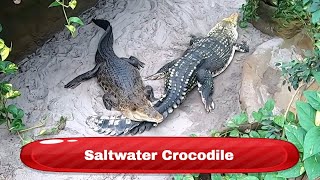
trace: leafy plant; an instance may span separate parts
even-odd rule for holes
[[[312,91],[305,91],[304,96],[307,100],[307,102],[298,101],[296,104],[297,112],[297,119],[294,114],[290,110],[286,117],[283,115],[277,115],[273,114],[274,104],[274,100],[268,100],[262,108],[252,113],[253,123],[248,123],[248,117],[245,112],[236,116],[227,122],[227,129],[221,132],[213,132],[211,136],[218,137],[241,137],[246,138],[250,137],[255,138],[268,138],[285,140],[294,144],[300,152],[300,161],[293,167],[287,170],[274,173],[244,174],[236,174],[228,175],[212,174],[211,179],[233,179],[232,176],[236,179],[248,178],[249,179],[279,179],[294,178],[303,175],[305,172],[311,180],[320,177],[320,144],[316,142],[320,142],[320,92]]]
[[[243,15],[241,20],[240,21],[239,26],[243,28],[247,27],[248,22],[252,20],[256,20],[258,17],[257,11],[259,3],[259,0],[246,0],[246,3],[242,5],[241,9],[242,15]]]
[[[0,125],[6,123],[9,131],[13,133],[17,133],[21,139],[23,143],[26,143],[28,140],[22,138],[20,134],[24,129],[25,131],[25,124],[23,123],[24,111],[20,108],[13,104],[8,104],[8,100],[10,99],[14,99],[21,95],[19,91],[14,89],[12,85],[8,82],[4,81],[0,83]],[[0,39],[0,72],[4,74],[5,75],[14,74],[18,69],[18,67],[13,63],[7,60],[7,56],[8,57],[11,50],[11,46],[9,47],[6,45],[3,39]],[[0,27],[0,33],[2,29],[2,28],[1,24]]]
[[[283,85],[285,84],[289,84],[288,88],[290,92],[291,90],[291,85],[296,91],[301,84],[305,84],[309,83],[314,79],[320,82],[320,63],[319,59],[320,51],[318,50],[314,52],[317,54],[313,54],[311,51],[307,51],[305,54],[306,57],[302,60],[292,60],[291,62],[285,63],[276,63],[276,66],[278,66],[281,68],[282,74],[285,78]]]
[[[68,18],[65,8],[71,8],[72,10],[76,8],[77,4],[77,0],[70,0],[66,5],[64,0],[56,0],[50,4],[48,8],[53,7],[61,6],[63,11],[64,17],[65,15],[66,22],[65,26],[70,32],[73,37],[77,36],[76,35],[77,26],[83,26],[84,24],[82,20],[78,17],[70,17]]]

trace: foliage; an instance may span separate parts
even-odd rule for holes
[[[268,100],[263,107],[251,114],[251,123],[249,123],[249,116],[243,112],[240,114],[233,117],[226,123],[227,129],[219,132],[214,130],[210,134],[214,137],[230,137],[253,138],[264,138],[279,139],[291,142],[296,146],[300,154],[299,162],[293,167],[284,171],[269,173],[243,174],[211,174],[211,180],[248,179],[248,180],[273,179],[284,180],[288,178],[294,178],[306,174],[308,175],[309,179],[315,179],[320,177],[320,144],[317,142],[320,142],[320,92],[312,91],[304,91],[304,96],[308,102],[296,101],[297,116],[292,112],[289,111],[286,116],[281,114],[275,115],[273,111],[275,103],[274,100]],[[190,180],[197,179],[189,174],[183,175],[176,175],[175,180]]]
[[[252,20],[256,20],[258,17],[257,11],[259,2],[259,0],[247,0],[245,5],[244,3],[241,8],[242,14],[243,15],[241,20],[240,21],[239,26],[243,28],[247,27],[248,22]]]
[[[199,174],[178,174],[174,175],[174,180],[198,180],[199,178]]]
[[[70,0],[66,5],[64,0],[56,0],[50,4],[48,8],[53,7],[61,6],[65,17],[66,21],[65,27],[69,30],[72,36],[75,37],[76,35],[77,26],[83,26],[84,24],[82,20],[78,17],[70,17],[68,18],[65,8],[71,8],[72,10],[76,8],[77,4],[77,0]]]
[[[65,128],[67,119],[66,117],[61,116],[59,121],[57,123],[55,127],[47,129],[43,129],[39,132],[39,136],[50,135],[55,135],[59,133],[59,132]]]
[[[0,82],[0,125],[6,122],[8,127],[11,132],[18,132],[24,129],[25,127],[24,122],[23,124],[22,119],[24,115],[24,111],[13,104],[9,104],[6,102],[10,99],[13,99],[19,96],[20,96],[20,92],[14,89],[12,85],[8,82],[2,81],[4,82]],[[16,72],[18,68],[15,64],[7,60],[7,56],[8,57],[12,47],[8,47],[5,43],[3,39],[0,39],[0,72],[4,74],[5,75],[12,74]],[[2,31],[2,25],[1,27],[0,31],[1,29]]]
[[[24,111],[20,108],[13,104],[8,103],[8,100],[14,99],[21,95],[19,91],[14,89],[12,84],[3,80],[0,84],[0,125],[6,123],[8,130],[13,133],[17,133],[21,139],[22,145],[24,145],[32,141],[32,139],[28,137],[21,136],[21,133],[26,130],[25,124],[23,123]],[[7,60],[11,50],[11,46],[9,47],[5,44],[4,40],[0,38],[0,72],[5,75],[13,74],[17,72],[18,68],[15,64]],[[2,31],[2,27],[0,24],[0,32]]]
[[[319,59],[320,55],[320,51],[318,50],[317,50],[313,52],[317,54],[313,54],[310,50],[305,53],[305,58],[302,60],[292,60],[291,62],[285,63],[278,63],[275,65],[280,67],[282,71],[282,74],[285,78],[283,84],[289,84],[288,89],[291,91],[290,85],[291,86],[296,90],[301,84],[310,82],[314,79],[320,82],[320,63]]]
[[[280,139],[288,141],[294,144],[300,152],[300,160],[297,165],[287,170],[274,173],[263,173],[246,175],[242,174],[232,175],[238,177],[235,179],[241,179],[244,177],[252,179],[279,179],[294,178],[306,173],[310,179],[314,179],[320,176],[320,165],[319,161],[320,155],[320,143],[316,143],[320,141],[320,92],[312,91],[305,91],[304,95],[308,102],[303,102],[299,101],[296,103],[297,115],[298,119],[290,110],[285,119],[284,115],[277,115],[273,114],[274,102],[273,100],[268,100],[265,105],[256,112],[252,112],[253,123],[248,127],[247,114],[243,113],[232,118],[227,124],[229,128],[225,131],[212,134],[215,137],[241,137],[264,138]],[[213,175],[217,180],[217,176],[222,177],[222,179],[231,179],[226,177],[231,175],[217,175]],[[256,123],[260,124],[256,126],[251,125]],[[247,127],[246,129],[241,128],[241,126]],[[250,177],[252,176],[257,178]]]

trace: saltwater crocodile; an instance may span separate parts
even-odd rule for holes
[[[212,97],[214,86],[213,81],[214,77],[224,72],[231,62],[236,51],[244,52],[248,52],[249,48],[245,42],[239,43],[235,43],[238,37],[237,26],[238,13],[234,13],[229,17],[224,19],[215,25],[205,37],[192,37],[189,48],[185,52],[183,56],[166,64],[155,74],[149,77],[149,79],[156,79],[161,77],[165,77],[165,92],[163,96],[154,106],[156,110],[162,114],[164,118],[182,103],[188,93],[197,85],[204,105],[207,112],[210,112],[214,107]],[[157,124],[148,122],[141,122],[131,121],[127,119],[118,118],[112,122],[107,119],[94,120],[89,118],[86,123],[93,128],[98,129],[102,132],[113,132],[118,135],[125,133],[135,134],[138,132],[142,133]]]
[[[136,58],[132,56],[128,58],[120,58],[113,52],[113,39],[112,28],[109,22],[105,20],[94,19],[93,22],[97,25],[105,30],[105,32],[99,43],[95,57],[96,65],[93,69],[75,78],[67,84],[66,83],[65,88],[75,88],[83,81],[97,76],[98,82],[104,91],[103,100],[105,106],[109,111],[112,108],[122,112],[125,117],[138,121],[148,121],[158,123],[162,121],[163,117],[159,112],[155,110],[150,101],[153,97],[153,92],[151,86],[144,87],[139,71],[139,69],[145,65]]]

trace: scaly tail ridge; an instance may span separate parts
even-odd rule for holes
[[[133,121],[121,115],[121,116],[95,116],[91,116],[87,118],[86,123],[89,127],[100,134],[115,136],[118,136],[124,134],[129,134],[131,129],[132,129],[140,124],[142,122]]]

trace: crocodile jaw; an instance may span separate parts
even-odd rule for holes
[[[158,112],[154,109],[153,108],[149,110],[148,113],[143,112],[139,111],[133,111],[127,110],[123,111],[123,115],[128,118],[137,121],[146,121],[150,122],[161,123],[163,120],[163,116]]]

